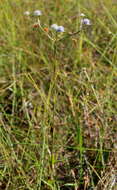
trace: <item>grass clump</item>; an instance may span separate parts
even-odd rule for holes
[[[108,0],[100,1],[75,1],[71,0],[61,1],[41,1],[37,2],[31,1],[11,1],[5,0],[0,5],[1,9],[0,20],[0,91],[0,174],[0,189],[9,190],[78,190],[82,189],[87,190],[91,189],[96,190],[100,189],[105,190],[116,190],[116,166],[117,162],[116,157],[117,147],[116,136],[117,110],[116,97],[117,89],[116,40],[116,30],[117,26],[116,17],[116,2]],[[58,28],[51,26],[56,23]]]

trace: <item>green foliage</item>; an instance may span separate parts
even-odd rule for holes
[[[83,189],[86,190],[90,189],[101,190],[116,190],[116,176],[115,171],[117,146],[116,142],[117,104],[117,49],[116,45],[117,41],[116,1],[112,0],[94,1],[90,0],[86,1],[82,0],[52,0],[48,1],[44,0],[40,1],[26,0],[4,0],[0,5],[1,12],[0,17],[0,119],[0,189],[9,190],[73,190]],[[50,27],[55,23],[65,28],[65,32],[58,33]],[[81,13],[85,14],[85,18],[90,19],[91,25],[81,25],[82,18]],[[42,10],[42,15],[37,17],[32,14],[34,10]],[[26,15],[24,11],[29,11],[31,14]]]

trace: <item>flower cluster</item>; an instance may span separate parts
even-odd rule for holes
[[[63,26],[59,26],[56,24],[52,24],[51,27],[53,29],[57,32],[64,32],[64,27]],[[42,14],[41,10],[35,10],[32,15],[37,16],[41,16]],[[35,24],[34,22],[33,28],[38,28],[40,25],[39,21],[38,23],[37,21]],[[25,11],[24,14],[24,15],[29,16],[31,13],[29,11]],[[49,29],[47,27],[43,29],[45,32],[48,32]]]
[[[58,26],[57,24],[53,24],[52,23],[51,28],[58,32],[64,32],[64,27],[62,26]]]
[[[36,10],[32,12],[32,13],[28,11],[26,11],[25,10],[24,15],[29,16],[31,15],[37,17],[37,22],[34,23],[32,27],[33,27],[33,29],[37,28],[41,28],[39,29],[44,32],[47,37],[52,40],[55,41],[56,39],[59,40],[59,38],[62,39],[61,36],[63,35],[54,35],[56,36],[52,35],[56,33],[52,33],[50,32],[49,34],[50,29],[51,31],[53,30],[58,33],[64,33],[65,31],[65,30],[64,26],[56,24],[57,23],[52,24],[50,27],[46,26],[42,26],[39,18],[42,14],[41,10]],[[80,22],[80,29],[78,31],[71,33],[67,33],[67,36],[71,36],[77,34],[83,29],[84,29],[85,24],[86,25],[89,26],[91,25],[91,21],[87,18],[86,19],[86,15],[84,13],[80,13],[79,17],[80,16],[81,17]]]
[[[34,16],[41,16],[42,14],[43,13],[39,10],[35,10],[33,13]],[[31,13],[29,11],[25,11],[24,14],[24,15],[29,16]]]

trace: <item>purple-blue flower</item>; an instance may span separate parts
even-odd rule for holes
[[[57,24],[53,24],[52,23],[51,28],[58,32],[64,32],[64,27],[62,26],[58,26]]]
[[[58,26],[57,31],[58,32],[64,32],[64,27],[62,26]]]
[[[39,10],[35,10],[33,13],[34,16],[38,16],[42,15],[42,12]]]
[[[83,18],[85,19],[81,19],[81,24],[87,25],[91,25],[91,21],[87,18]]]

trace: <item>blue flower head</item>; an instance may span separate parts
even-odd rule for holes
[[[57,31],[58,32],[64,32],[64,27],[62,26],[58,26]]]
[[[87,18],[83,18],[85,19],[81,19],[81,24],[87,25],[91,25],[91,21]]]
[[[62,26],[58,26],[57,24],[53,24],[52,23],[51,28],[58,32],[64,32],[64,27]]]
[[[33,13],[34,16],[41,16],[42,14],[43,13],[39,10],[35,10]]]

